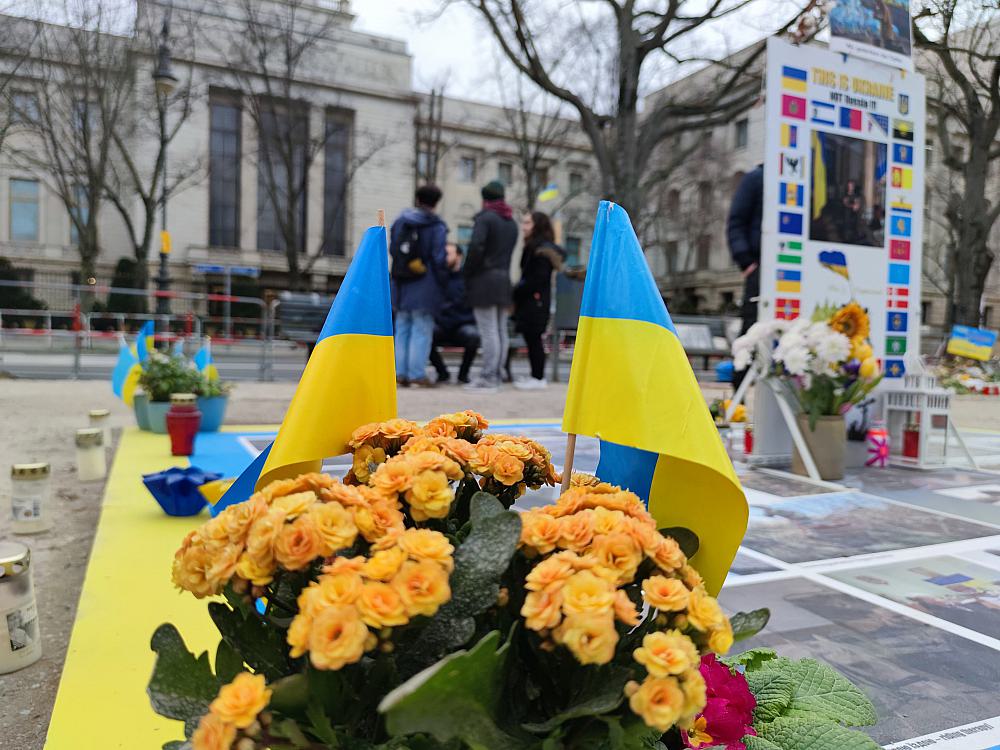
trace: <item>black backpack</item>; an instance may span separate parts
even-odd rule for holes
[[[419,226],[404,224],[401,233],[390,244],[390,254],[392,262],[391,276],[394,280],[407,281],[419,278],[427,273],[427,265],[421,248]]]

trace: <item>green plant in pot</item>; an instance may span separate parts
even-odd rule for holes
[[[147,394],[149,401],[146,409],[148,414],[149,428],[154,433],[167,434],[165,417],[170,405],[170,396],[175,393],[199,393],[204,379],[187,358],[155,352],[150,354],[138,384]]]
[[[230,384],[213,377],[202,374],[199,388],[195,392],[198,397],[197,401],[199,410],[203,413],[199,432],[217,432],[223,424],[230,394],[232,388]]]

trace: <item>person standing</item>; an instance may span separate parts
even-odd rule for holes
[[[507,317],[511,298],[510,263],[518,232],[517,224],[512,217],[512,209],[505,201],[505,189],[502,182],[492,181],[480,190],[483,200],[482,209],[475,217],[464,270],[467,298],[472,308],[482,345],[482,361],[479,378],[464,387],[471,390],[495,392],[499,388],[502,365],[508,346]]]
[[[514,382],[515,387],[523,390],[544,388],[548,385],[544,376],[546,356],[542,339],[549,321],[551,298],[552,274],[561,270],[566,253],[555,243],[555,236],[551,221],[547,214],[538,211],[524,214],[521,225],[524,242],[520,264],[521,277],[513,292],[514,311],[516,326],[526,342],[531,370],[530,377]]]
[[[436,371],[438,383],[448,383],[451,374],[436,347],[443,346],[458,346],[464,349],[458,375],[458,382],[465,384],[470,382],[469,371],[480,344],[480,340],[473,313],[466,300],[465,285],[462,270],[463,252],[460,246],[449,242],[446,247],[448,274],[443,303],[435,319],[435,328],[430,360]]]
[[[763,201],[763,165],[759,164],[743,177],[733,197],[727,221],[727,236],[731,257],[741,270],[744,281],[741,335],[745,334],[757,320],[760,285],[759,271]],[[734,387],[738,388],[746,372],[742,370],[734,373]]]
[[[392,225],[390,235],[391,274],[395,320],[394,340],[397,383],[403,386],[433,387],[433,383],[426,377],[425,368],[431,350],[434,328],[434,317],[443,302],[443,290],[447,280],[446,252],[447,226],[434,210],[442,195],[441,189],[433,185],[424,185],[417,189],[415,196],[415,207],[405,209]]]

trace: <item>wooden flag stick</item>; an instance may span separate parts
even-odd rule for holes
[[[576,434],[571,433],[567,435],[567,440],[564,464],[561,488],[560,494],[564,493],[569,489],[574,461],[577,436]]]
[[[382,227],[386,227],[385,214],[385,209],[377,209],[377,226]]]

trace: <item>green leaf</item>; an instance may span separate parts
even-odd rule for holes
[[[780,717],[773,722],[754,727],[761,738],[772,743],[782,750],[880,750],[879,745],[864,733],[841,726],[832,722],[823,720]],[[764,750],[771,750],[765,746]]]
[[[794,690],[792,701],[784,712],[784,716],[804,718],[823,718],[850,726],[869,726],[875,724],[877,718],[874,706],[868,697],[849,681],[830,667],[813,659],[807,658],[791,663],[791,667],[783,670],[793,680]],[[780,667],[777,662],[771,662]]]
[[[521,725],[523,729],[534,733],[543,734],[550,732],[565,722],[577,718],[587,716],[598,716],[615,710],[624,701],[624,686],[633,673],[630,669],[617,667],[604,669],[596,676],[594,689],[586,692],[584,696],[568,708],[544,722]]]
[[[378,706],[379,712],[385,715],[387,731],[394,736],[421,733],[431,734],[442,743],[456,738],[463,741],[473,750],[503,750],[527,747],[526,743],[506,732],[497,725],[504,671],[509,644],[499,647],[500,633],[493,630],[469,651],[460,651],[450,655],[411,678],[387,695]]]
[[[279,679],[292,671],[284,630],[267,623],[254,612],[243,613],[219,602],[212,602],[208,606],[210,616],[224,639],[254,671],[264,674],[269,682]]]
[[[160,715],[185,722],[185,736],[189,737],[200,719],[208,710],[209,704],[216,696],[220,686],[211,669],[206,651],[196,658],[187,648],[177,629],[172,624],[162,624],[154,633],[151,640],[151,648],[157,655],[153,673],[147,689],[154,710]]]
[[[748,612],[739,612],[730,617],[730,622],[732,627],[734,640],[738,641],[747,639],[759,633],[768,623],[770,616],[770,610],[766,608],[762,608]]]
[[[689,558],[693,557],[697,552],[700,547],[700,540],[696,533],[689,529],[684,527],[669,527],[658,530],[660,534],[666,537],[671,537],[677,542],[685,556]]]
[[[774,650],[766,648],[754,648],[730,657],[720,659],[722,662],[731,667],[743,666],[747,672],[749,672],[757,669],[778,656]]]
[[[307,748],[312,744],[294,719],[287,718],[282,720],[274,721],[269,728],[269,732],[276,737],[282,738],[288,740],[295,748]]]
[[[313,734],[324,743],[331,750],[335,750],[340,747],[340,742],[329,718],[319,703],[315,701],[309,703],[306,713],[311,725],[310,729]]]
[[[470,521],[473,526],[488,518],[499,515],[505,512],[503,504],[495,497],[488,493],[479,491],[472,496],[470,503]]]
[[[752,672],[748,672],[745,676],[749,687],[756,699],[756,706],[753,713],[755,721],[768,722],[777,718],[791,702],[794,694],[794,683],[791,677],[781,671],[764,669]]]
[[[307,675],[296,673],[269,684],[272,694],[269,707],[282,714],[300,714],[305,710],[310,698],[310,687]]]
[[[452,592],[451,600],[442,608],[442,613],[449,617],[470,617],[480,614],[496,604],[499,593],[499,581],[515,552],[520,538],[521,522],[516,512],[506,511],[499,514],[485,517],[474,523],[467,539],[459,546],[454,555],[455,566],[449,581]],[[488,507],[488,503],[482,502],[482,507]]]
[[[169,741],[162,746],[162,750],[192,750],[191,742],[175,740],[176,741]]]
[[[759,736],[747,736],[742,739],[746,750],[784,750],[781,746],[774,744],[774,743]]]
[[[224,640],[221,640],[218,645],[216,654],[215,665],[217,678],[220,683],[227,684],[233,681],[238,674],[243,670],[243,661],[239,654]]]

